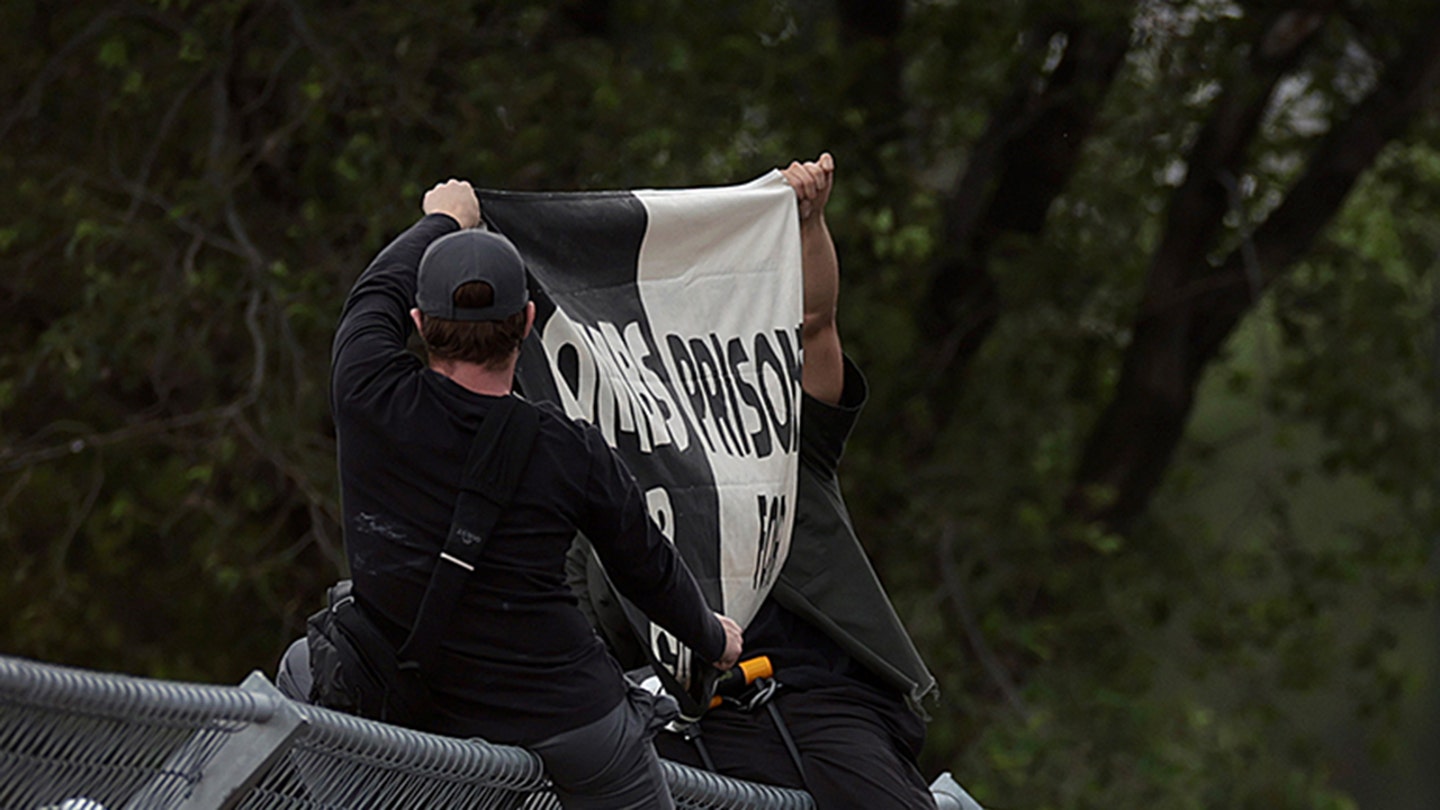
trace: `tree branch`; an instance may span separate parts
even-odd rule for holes
[[[945,592],[953,606],[967,640],[984,670],[1013,709],[1023,716],[1028,716],[1029,709],[1010,676],[986,640],[970,605],[963,583],[963,578],[955,570],[953,551],[955,531],[953,521],[946,520],[936,547],[937,562]]]
[[[1114,395],[1094,428],[1079,466],[1067,507],[1072,516],[1120,531],[1146,509],[1182,436],[1203,371],[1265,288],[1294,264],[1339,210],[1351,188],[1387,143],[1398,137],[1432,98],[1440,81],[1440,9],[1416,28],[1402,53],[1390,62],[1374,91],[1325,137],[1285,199],[1253,233],[1253,245],[1241,245],[1216,269],[1206,261],[1225,211],[1223,176],[1228,170],[1238,174],[1242,124],[1263,101],[1248,91],[1249,103],[1223,105],[1209,127],[1216,134],[1198,141],[1189,179],[1178,193],[1167,234],[1152,263],[1145,296]],[[1246,250],[1265,274],[1256,281],[1247,269]]]
[[[60,72],[62,66],[78,49],[104,32],[111,23],[122,15],[118,10],[109,9],[94,16],[82,30],[72,37],[50,57],[20,99],[0,121],[0,141],[4,141],[12,128],[24,119],[36,117],[40,102],[48,86]]]
[[[61,591],[68,589],[70,579],[66,574],[66,559],[73,541],[93,510],[103,488],[105,477],[101,456],[97,454],[94,459],[90,486],[82,503],[70,514],[70,520],[65,532],[53,543],[51,556],[52,574]]]
[[[972,151],[965,170],[945,200],[945,248],[930,273],[925,319],[929,333],[937,336],[923,393],[934,402],[933,413],[944,413],[945,383],[962,375],[1000,315],[997,288],[989,272],[990,252],[997,239],[1005,233],[1039,233],[1053,200],[1062,192],[1078,164],[1079,154],[1094,125],[1098,111],[1130,45],[1129,14],[1133,4],[1127,4],[1100,20],[1076,18],[1042,22],[1027,35],[1031,54],[1013,80],[1011,96],[994,111],[985,132]],[[1064,52],[1049,74],[1037,74],[1057,37],[1063,38]]]

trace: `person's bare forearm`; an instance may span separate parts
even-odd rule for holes
[[[799,211],[801,237],[804,316],[802,331],[804,358],[802,369],[802,389],[812,397],[831,404],[838,403],[843,392],[843,356],[836,318],[839,289],[838,257],[823,213],[833,185],[834,160],[827,152],[814,161],[794,162],[781,171],[796,193]]]
[[[823,215],[819,215],[812,222],[802,223],[802,271],[804,287],[804,319],[802,329],[802,344],[804,355],[802,370],[802,387],[810,396],[830,404],[839,403],[843,389],[843,356],[836,315],[838,303],[839,281],[838,257]]]

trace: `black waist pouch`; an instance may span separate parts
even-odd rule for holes
[[[478,566],[483,546],[514,494],[539,428],[539,410],[514,396],[504,398],[486,417],[473,437],[451,522],[405,644],[397,648],[372,622],[354,596],[351,580],[343,580],[327,592],[328,607],[307,619],[307,633],[313,681],[311,703],[404,727],[424,729],[436,710],[422,675],[439,667],[441,641],[470,574]]]
[[[306,630],[313,682],[310,697],[311,702],[324,707],[371,719],[408,727],[419,727],[429,714],[431,702],[418,670],[413,667],[402,667],[397,651],[357,604],[351,590],[351,580],[342,580],[327,591],[327,607],[309,617]]]

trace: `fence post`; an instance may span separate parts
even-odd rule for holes
[[[170,792],[176,779],[192,782],[187,796],[176,806],[176,810],[232,810],[275,762],[289,747],[292,740],[303,731],[306,721],[289,701],[258,669],[243,681],[239,688],[274,699],[275,710],[265,722],[248,724],[243,728],[230,734],[212,751],[204,738],[205,732],[199,732],[169,758],[160,775],[127,802],[126,810],[136,810],[155,806],[153,800]]]
[[[977,801],[962,787],[954,779],[950,771],[945,771],[931,783],[930,789],[935,799],[938,810],[983,810]]]

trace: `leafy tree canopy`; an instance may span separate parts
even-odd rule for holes
[[[1383,749],[1427,667],[1405,644],[1413,620],[1434,606],[1440,395],[1440,140],[1440,16],[1429,0],[888,2],[854,0],[393,2],[21,0],[0,5],[0,174],[9,192],[0,202],[0,546],[8,569],[0,597],[0,647],[10,653],[152,676],[232,682],[273,662],[343,564],[326,390],[329,337],[345,290],[372,253],[413,218],[421,190],[451,175],[514,190],[655,187],[737,182],[828,148],[841,171],[830,217],[843,263],[842,334],[874,388],[844,472],[860,532],[943,687],[925,754],[927,770],[952,769],[989,807],[1353,807],[1308,716],[1316,705],[1360,720]]]

